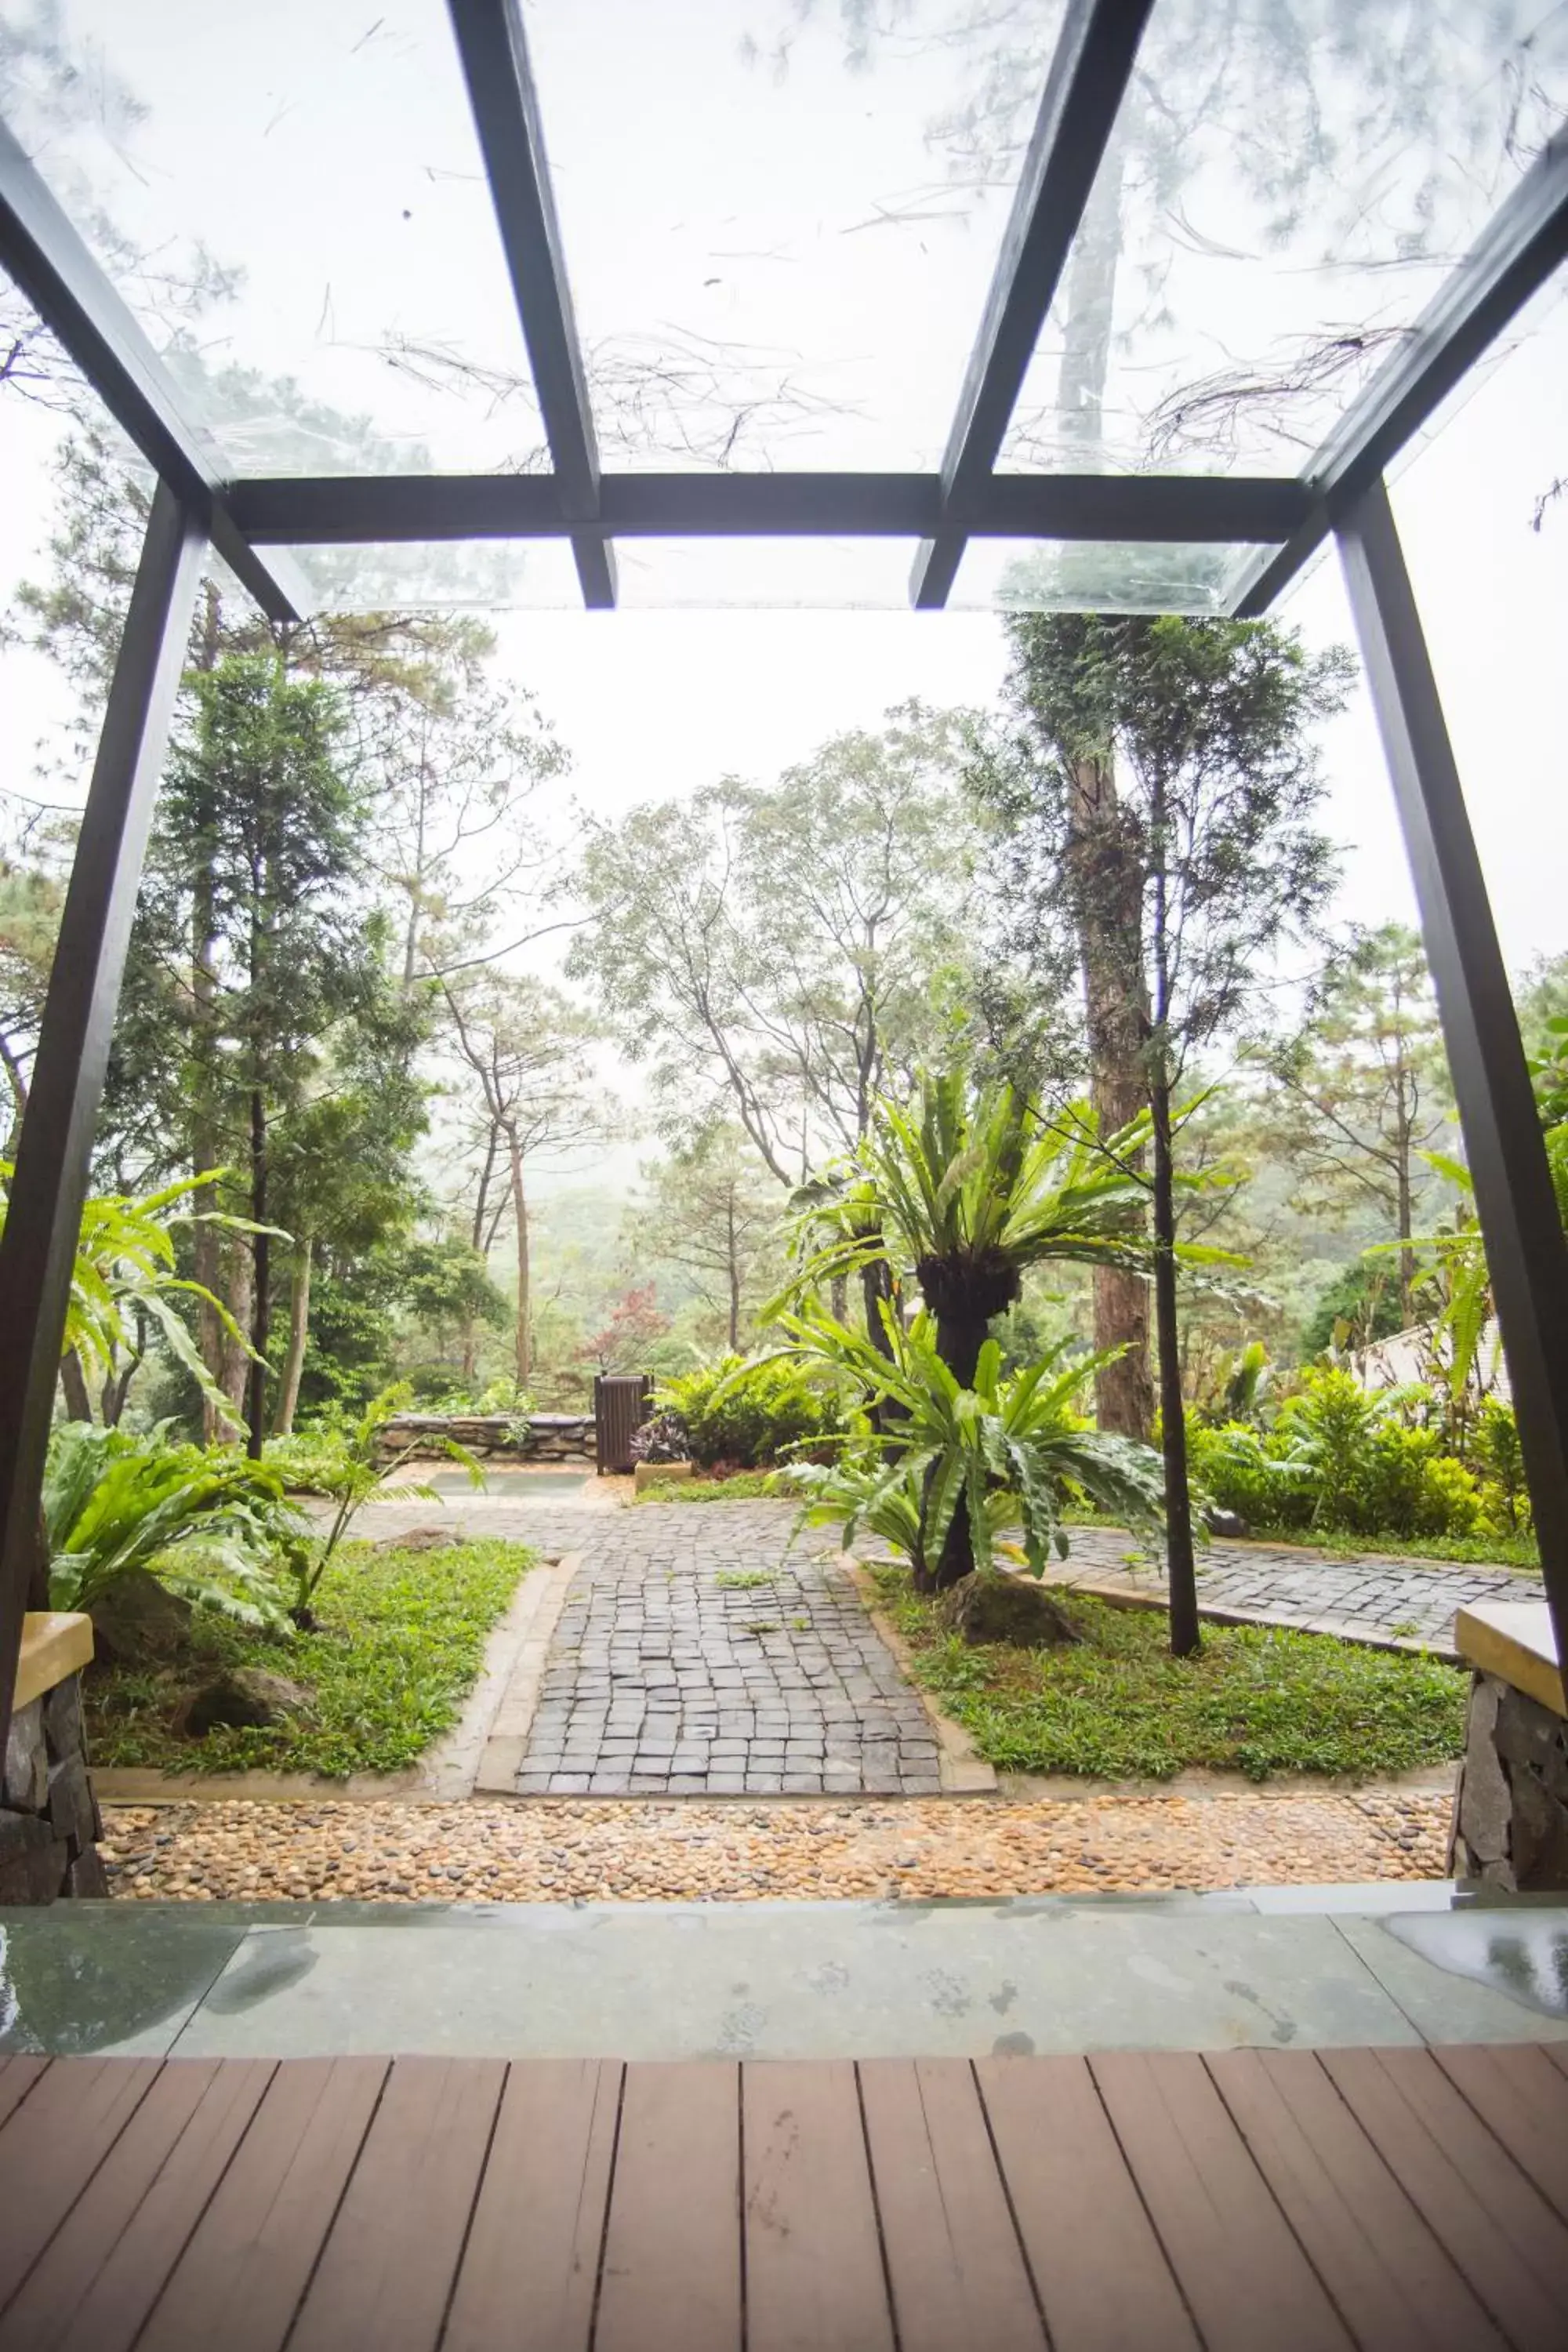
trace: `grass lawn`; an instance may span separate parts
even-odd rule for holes
[[[1052,1650],[1028,1651],[1000,1644],[971,1646],[936,1623],[931,1602],[912,1593],[902,1569],[873,1570],[884,1603],[913,1652],[914,1671],[942,1709],[970,1732],[983,1756],[999,1770],[1163,1780],[1192,1767],[1237,1769],[1258,1780],[1289,1771],[1382,1777],[1455,1759],[1462,1746],[1468,1676],[1439,1661],[1383,1654],[1316,1634],[1206,1625],[1197,1659],[1173,1660],[1163,1612],[1119,1609],[1075,1592],[1060,1595],[1085,1642]]]
[[[321,1630],[283,1640],[258,1634],[206,1612],[197,1618],[200,1647],[170,1669],[93,1671],[85,1679],[90,1756],[97,1764],[208,1773],[257,1768],[343,1777],[357,1771],[394,1771],[415,1762],[434,1738],[453,1725],[481,1665],[487,1635],[536,1556],[521,1544],[489,1539],[411,1554],[346,1545],[329,1569],[315,1601]],[[180,1696],[224,1666],[265,1667],[311,1690],[313,1717],[266,1729],[219,1727],[195,1740],[175,1736],[168,1725]]]
[[[725,1501],[735,1502],[758,1499],[797,1499],[797,1491],[773,1471],[740,1472],[723,1478],[703,1476],[651,1483],[635,1496],[635,1505],[639,1507],[650,1505],[697,1505]]]

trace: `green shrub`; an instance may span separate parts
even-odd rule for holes
[[[1473,1434],[1474,1465],[1480,1480],[1480,1513],[1487,1531],[1511,1537],[1530,1534],[1532,1527],[1532,1514],[1513,1408],[1500,1400],[1489,1399],[1482,1405]]]
[[[1285,1403],[1273,1428],[1264,1433],[1243,1422],[1188,1431],[1193,1480],[1206,1500],[1239,1515],[1256,1528],[1301,1536],[1319,1529],[1375,1537],[1464,1538],[1474,1533],[1482,1517],[1483,1495],[1468,1467],[1444,1452],[1438,1431],[1401,1418],[1420,1401],[1406,1391],[1367,1391],[1342,1368],[1319,1368],[1305,1373],[1301,1392]]]
[[[659,1411],[678,1415],[689,1437],[693,1460],[705,1468],[722,1463],[744,1468],[764,1467],[836,1444],[841,1427],[836,1398],[785,1362],[772,1359],[742,1370],[743,1360],[731,1354],[711,1366],[666,1380],[657,1393]]]

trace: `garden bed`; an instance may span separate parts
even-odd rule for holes
[[[721,1476],[707,1474],[691,1476],[675,1476],[645,1484],[634,1496],[636,1506],[754,1501],[760,1499],[799,1500],[798,1493],[775,1471],[746,1471]]]
[[[1468,1677],[1436,1660],[1386,1654],[1327,1636],[1268,1629],[1206,1627],[1197,1659],[1173,1660],[1163,1614],[1124,1610],[1075,1592],[1059,1596],[1085,1639],[1080,1643],[1035,1652],[997,1644],[971,1646],[941,1626],[932,1602],[912,1592],[905,1570],[887,1566],[872,1570],[882,1603],[909,1648],[910,1671],[994,1768],[1007,1772],[1164,1780],[1189,1768],[1237,1770],[1258,1781],[1277,1773],[1318,1773],[1373,1779],[1450,1762],[1462,1749]]]
[[[392,1772],[415,1763],[436,1738],[452,1727],[483,1663],[487,1636],[536,1555],[515,1541],[477,1540],[414,1552],[350,1544],[334,1558],[316,1601],[319,1629],[287,1640],[252,1631],[207,1612],[198,1615],[186,1654],[155,1665],[96,1669],[86,1679],[89,1753],[95,1766],[154,1768],[175,1773],[224,1773],[257,1769],[342,1778],[362,1771]],[[173,1721],[184,1694],[226,1669],[258,1668],[301,1685],[310,1697],[310,1713],[266,1728],[216,1727],[194,1739],[176,1732]]]

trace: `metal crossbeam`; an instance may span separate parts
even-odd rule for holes
[[[563,511],[570,521],[592,524],[598,515],[600,461],[547,165],[540,112],[517,0],[449,0],[449,8]],[[612,552],[595,530],[570,534],[585,604],[591,608],[614,607],[616,593]]]
[[[941,526],[942,478],[932,474],[795,473],[630,474],[601,477],[597,516],[590,527],[571,518],[554,476],[423,476],[253,478],[235,485],[231,503],[236,520],[258,544],[339,544],[599,536],[605,540],[639,537],[929,537]],[[989,477],[974,499],[968,531],[981,537],[1179,543],[1283,542],[1300,527],[1310,509],[1310,494],[1290,478],[1006,475]]]
[[[918,609],[940,609],[946,602],[963,556],[971,509],[992,472],[1119,112],[1152,0],[1070,0],[1056,50],[942,467],[942,511],[940,526],[917,556],[911,578],[911,599]]]
[[[1339,519],[1384,477],[1394,458],[1568,256],[1568,130],[1553,137],[1463,263],[1450,275],[1404,341],[1349,408],[1305,472],[1312,507],[1304,521],[1275,555],[1258,562],[1238,593],[1236,610],[1244,618],[1264,614],[1317,551]]]
[[[0,261],[136,446],[204,524],[214,547],[270,619],[297,621],[310,606],[309,591],[296,567],[280,555],[263,562],[235,526],[226,504],[227,485],[217,448],[188,415],[168,372],[8,127],[0,120]]]

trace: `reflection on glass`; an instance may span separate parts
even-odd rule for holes
[[[960,0],[896,0],[876,7],[807,0],[537,0],[526,16],[567,263],[606,465],[931,469],[939,462],[981,317],[1021,158],[1062,15],[1061,0],[1011,0],[995,9]]]
[[[1506,198],[1568,106],[1568,7],[1551,0],[1161,0],[1019,404],[1002,463],[1038,470],[1299,470]]]
[[[538,463],[541,436],[512,298],[444,0],[266,0],[266,5],[213,6],[210,0],[0,1],[0,110],[213,429],[233,471],[256,473],[500,469]]]
[[[729,607],[908,609],[917,541],[891,539],[832,539],[776,537],[638,540],[616,542],[619,602],[625,607],[721,609]]]
[[[339,612],[461,608],[479,610],[579,608],[584,599],[569,541],[550,539],[527,541],[422,542],[344,546],[301,546],[288,551],[304,572],[315,610]]]
[[[1247,545],[976,540],[969,541],[948,601],[950,608],[1215,615],[1229,613],[1237,589],[1258,551]]]

